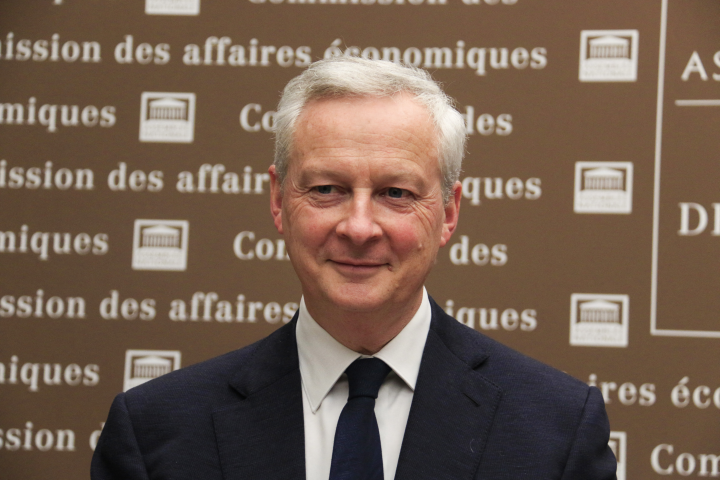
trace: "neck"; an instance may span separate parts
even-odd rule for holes
[[[315,321],[336,340],[346,347],[356,352],[367,355],[375,354],[400,333],[403,329],[412,319],[422,303],[423,288],[409,301],[399,305],[384,305],[380,308],[369,311],[353,311],[344,309],[334,305],[313,301],[305,296],[305,303],[308,311]]]

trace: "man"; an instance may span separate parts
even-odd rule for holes
[[[348,479],[615,479],[615,459],[608,445],[609,427],[600,391],[500,345],[448,316],[428,297],[423,285],[440,249],[448,242],[457,224],[461,197],[459,174],[465,139],[463,119],[427,73],[389,63],[341,57],[315,63],[286,87],[276,117],[276,159],[271,169],[271,211],[276,228],[285,237],[288,253],[302,286],[303,298],[296,317],[269,337],[243,349],[167,375],[117,396],[92,460],[93,479]]]

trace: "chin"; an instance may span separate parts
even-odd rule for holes
[[[369,288],[366,286],[355,285],[353,286],[347,286],[328,292],[327,297],[331,303],[346,311],[359,312],[366,312],[376,310],[387,304],[391,300],[387,296],[382,294],[383,289],[376,286]]]

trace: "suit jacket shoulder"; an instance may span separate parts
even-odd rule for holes
[[[504,391],[504,396],[511,395],[522,392],[523,396],[530,396],[526,400],[536,399],[541,402],[545,399],[568,406],[568,402],[580,400],[582,405],[589,390],[589,386],[580,380],[519,352],[465,325],[446,314],[436,303],[432,302],[434,324],[432,330],[448,348],[466,363],[479,367],[478,371]]]
[[[600,393],[563,373],[527,357],[457,322],[432,301],[433,314],[396,473],[396,480],[447,479],[517,479],[608,480],[614,478],[614,459],[607,445],[609,428]],[[92,475],[93,480],[166,478],[183,479],[226,480],[303,479],[305,474],[303,412],[294,320],[264,339],[237,351],[162,376],[116,397],[93,458]]]
[[[428,339],[434,338],[474,372],[468,378],[481,379],[495,388],[494,396],[485,393],[484,403],[495,401],[492,424],[488,429],[485,447],[478,473],[480,478],[576,478],[580,479],[615,478],[616,462],[608,445],[609,426],[601,394],[598,390],[558,370],[526,356],[462,324],[445,313],[436,303],[432,301],[433,321]],[[482,387],[479,391],[489,392],[491,387]]]
[[[253,478],[243,474],[248,468],[234,462],[252,462],[252,458],[265,458],[277,467],[283,463],[283,458],[275,459],[266,454],[258,456],[257,449],[269,451],[284,440],[275,438],[280,435],[297,444],[296,451],[305,452],[302,437],[302,403],[288,393],[294,391],[300,396],[300,381],[293,321],[264,339],[244,348],[170,373],[118,395],[113,404],[93,457],[91,478],[125,480],[150,478],[205,479]],[[285,460],[289,461],[292,473],[276,478],[301,478],[293,473],[304,467],[303,458],[285,453]],[[256,423],[252,413],[262,412],[263,417],[275,415],[277,421],[275,429]],[[284,404],[291,404],[291,418],[299,418],[300,423],[283,420],[281,411]],[[264,429],[264,440],[256,437],[263,432],[253,432],[253,428]],[[249,396],[257,401],[243,401]]]
[[[248,346],[181,369],[159,377],[126,392],[126,402],[149,408],[163,408],[173,404],[176,410],[186,404],[196,409],[201,403],[210,408],[217,408],[229,402],[237,401],[237,394],[244,396],[273,382],[277,378],[298,368],[297,349],[294,332],[296,319],[293,320],[268,336]]]

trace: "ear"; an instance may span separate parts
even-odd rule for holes
[[[453,186],[449,202],[444,206],[445,217],[442,230],[440,245],[441,247],[445,246],[450,239],[457,226],[459,215],[462,193],[462,185],[458,180]]]
[[[271,165],[268,170],[270,177],[270,204],[271,214],[276,228],[280,234],[283,234],[282,215],[282,202],[283,198],[282,193],[282,187],[277,177],[275,165]]]

